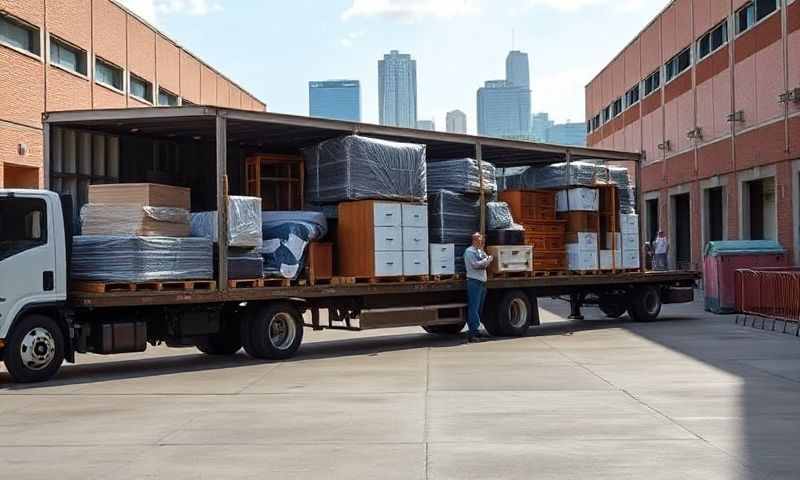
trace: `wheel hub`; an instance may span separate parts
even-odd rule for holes
[[[20,357],[24,365],[30,369],[35,370],[40,370],[46,368],[52,361],[55,355],[55,341],[51,333],[47,330],[43,328],[37,327],[28,332],[25,336],[20,346]]]
[[[278,313],[271,318],[268,330],[269,340],[275,349],[284,350],[290,348],[294,341],[296,334],[296,325],[291,316],[285,313]]]
[[[509,323],[515,328],[520,328],[524,326],[528,319],[528,310],[527,306],[523,300],[515,297],[510,303],[508,309],[508,313]]]

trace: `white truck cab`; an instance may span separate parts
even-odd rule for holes
[[[67,296],[67,244],[61,199],[56,193],[44,190],[0,189],[0,354],[13,378],[19,381],[34,381],[46,377],[59,368],[64,358],[69,330],[61,319]]]

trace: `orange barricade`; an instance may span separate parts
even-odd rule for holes
[[[746,315],[753,315],[791,322],[800,322],[800,268],[764,268],[760,269],[740,269],[736,271],[736,306],[738,311]]]

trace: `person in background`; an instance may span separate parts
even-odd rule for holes
[[[468,317],[467,322],[469,331],[468,336],[468,342],[479,342],[481,337],[479,329],[481,321],[480,316],[484,303],[486,295],[486,287],[487,275],[486,270],[493,260],[493,257],[486,254],[483,249],[484,243],[484,239],[482,234],[477,232],[472,235],[472,245],[465,250],[464,256],[467,278],[468,310]]]
[[[655,264],[655,270],[659,271],[663,271],[667,270],[669,243],[664,231],[662,230],[658,232],[657,237],[653,243],[653,248]]]

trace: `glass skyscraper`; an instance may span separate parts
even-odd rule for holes
[[[453,133],[467,133],[467,119],[466,115],[463,111],[459,110],[454,110],[446,113],[446,131]]]
[[[488,136],[518,139],[528,139],[530,135],[530,122],[531,118],[530,91],[527,87],[521,87],[515,86],[504,80],[485,81],[485,86],[479,89],[477,94],[478,134]]]
[[[554,121],[550,120],[548,113],[541,112],[533,114],[531,122],[531,135],[534,140],[540,142],[546,142],[547,138],[548,130],[554,125]]]
[[[554,144],[576,146],[586,146],[586,126],[585,122],[571,122],[573,123],[556,124],[550,127],[547,131],[547,135],[546,142]]]
[[[393,50],[388,54],[384,55],[383,59],[378,61],[379,79],[379,122],[383,125],[411,128],[417,128],[417,94],[416,61],[408,54],[400,54],[397,50]]]
[[[530,88],[530,80],[529,61],[528,54],[520,51],[514,50],[509,53],[506,59],[506,81],[515,86]]]
[[[356,80],[330,80],[326,81],[309,81],[309,116],[316,117],[361,122],[360,82]]]

